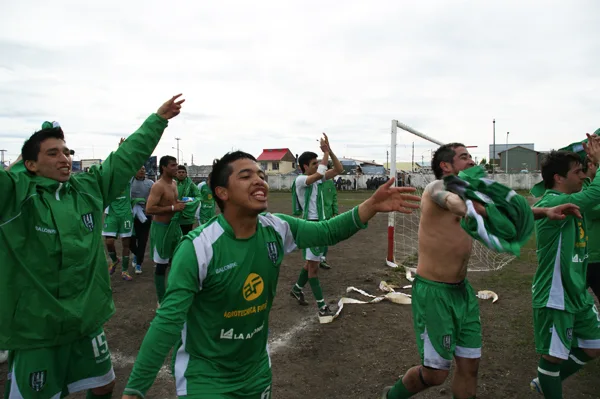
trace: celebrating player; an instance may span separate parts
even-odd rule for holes
[[[343,167],[331,149],[326,135],[320,140],[320,146],[323,153],[323,158],[319,164],[316,153],[310,152],[302,153],[298,161],[303,174],[297,177],[292,188],[293,203],[296,215],[300,211],[302,219],[313,222],[321,221],[326,219],[324,207],[322,184],[324,180],[332,179],[343,171]],[[296,283],[290,292],[291,296],[297,300],[300,305],[307,305],[302,289],[308,281],[317,304],[319,317],[325,320],[331,319],[333,312],[329,307],[324,299],[318,275],[318,269],[325,251],[324,247],[315,246],[303,250],[305,262]],[[327,169],[329,157],[333,160],[333,169]]]
[[[348,238],[366,226],[367,221],[380,212],[398,211],[409,213],[419,205],[408,201],[419,201],[418,197],[405,194],[415,191],[411,188],[394,188],[391,181],[380,188],[372,197],[353,209],[330,220],[318,223],[308,222],[286,215],[266,213],[269,189],[263,172],[252,155],[238,151],[226,155],[214,163],[211,182],[211,188],[222,214],[192,232],[182,240],[174,255],[167,293],[143,342],[125,390],[126,398],[135,396],[144,397],[172,346],[180,340],[173,363],[178,396],[215,399],[236,397],[270,399],[271,371],[267,346],[269,313],[274,299],[280,267],[284,256],[295,249],[334,244]]]
[[[432,167],[436,180],[426,187],[422,198],[418,240],[419,255],[416,278],[413,284],[412,300],[413,322],[422,365],[411,368],[394,386],[385,388],[382,398],[393,399],[405,399],[432,386],[441,385],[447,378],[453,357],[456,365],[452,387],[454,397],[463,399],[474,398],[476,394],[478,365],[481,354],[481,329],[477,297],[466,278],[468,261],[472,250],[472,238],[460,227],[460,218],[465,216],[467,208],[464,201],[457,195],[444,190],[443,177],[456,174],[475,165],[465,146],[459,143],[451,143],[439,147],[432,157]],[[557,207],[534,209],[535,218],[547,217],[557,219],[564,219],[566,214],[577,213],[577,208],[571,204],[565,204]],[[476,204],[477,210],[485,216],[483,206]]]
[[[174,180],[178,170],[177,159],[171,156],[162,156],[159,162],[160,179],[152,186],[146,207],[146,213],[153,215],[150,233],[150,252],[156,265],[154,278],[158,302],[159,306],[165,294],[165,275],[174,250],[182,234],[179,224],[180,213],[185,207],[185,203],[178,201],[177,185]]]
[[[540,392],[547,398],[562,399],[562,381],[575,373],[591,360],[600,356],[600,316],[593,300],[587,289],[586,275],[588,264],[588,247],[587,224],[589,212],[593,211],[600,197],[600,179],[597,175],[586,190],[581,190],[585,179],[580,156],[575,153],[566,151],[551,151],[542,163],[542,177],[547,191],[535,206],[555,206],[570,202],[579,206],[586,218],[569,217],[564,221],[541,220],[536,222],[538,268],[534,277],[532,288],[536,352],[541,354],[538,367],[538,377],[532,381],[531,388]],[[591,162],[596,166],[600,158],[600,140],[589,136],[586,151]]]
[[[71,175],[71,158],[61,127],[45,128],[33,134],[23,145],[22,156],[26,171],[12,172],[0,171],[0,258],[2,262],[2,277],[0,281],[0,348],[10,350],[9,368],[10,378],[7,398],[59,398],[78,391],[88,391],[87,398],[110,398],[115,378],[103,325],[115,313],[101,236],[102,211],[123,191],[129,180],[154,150],[170,119],[178,115],[183,101],[175,96],[168,101],[98,167],[91,167],[89,172]]]
[[[105,238],[105,243],[111,262],[109,265],[109,272],[112,276],[116,270],[118,263],[122,261],[122,269],[121,278],[126,281],[130,281],[133,279],[128,272],[130,248],[130,240],[133,230],[133,216],[130,192],[130,182],[119,195],[106,209],[102,234]],[[122,248],[122,258],[117,257],[115,246],[115,239],[121,238]],[[121,139],[119,146],[123,143],[124,139]]]

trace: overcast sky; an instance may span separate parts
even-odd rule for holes
[[[187,100],[181,115],[171,122],[154,155],[177,155],[175,137],[179,137],[183,161],[205,164],[233,149],[241,149],[258,156],[263,148],[290,148],[294,154],[307,150],[317,151],[320,132],[327,132],[337,156],[384,161],[389,148],[391,119],[397,119],[443,142],[456,141],[478,146],[470,151],[480,159],[485,156],[492,141],[492,118],[496,118],[496,141],[505,144],[508,130],[511,143],[534,143],[537,150],[558,148],[600,127],[600,1],[457,1],[304,1],[146,1],[4,0],[0,18],[0,149],[7,149],[6,159],[16,159],[23,141],[46,120],[58,120],[64,128],[69,146],[77,151],[75,159],[104,158],[117,146],[120,137],[130,134],[171,95],[182,92]],[[428,158],[431,145],[405,132],[398,136],[398,160],[411,160],[411,142],[415,141],[415,159]]]

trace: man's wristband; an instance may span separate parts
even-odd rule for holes
[[[171,211],[174,212],[174,205],[171,205]]]

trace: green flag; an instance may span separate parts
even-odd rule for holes
[[[534,229],[534,221],[533,214],[527,201],[524,197],[519,195],[513,190],[493,180],[486,178],[486,170],[479,166],[475,166],[459,173],[459,176],[448,176],[444,178],[444,183],[447,190],[460,196],[467,203],[467,217],[462,219],[461,226],[468,234],[496,252],[507,252],[519,257],[522,246],[527,243]],[[485,206],[487,217],[483,217],[476,212],[472,201],[477,201]]]

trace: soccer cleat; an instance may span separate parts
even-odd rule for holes
[[[135,267],[135,274],[142,274],[142,266],[138,264],[136,264]]]
[[[0,364],[6,362],[8,359],[8,351],[4,351],[0,350]]]
[[[304,306],[308,305],[308,304],[305,299],[304,294],[302,291],[296,292],[293,288],[290,293],[291,296],[297,300],[300,305]]]
[[[381,399],[388,399],[388,394],[392,387],[393,386],[389,386],[385,387],[380,398]]]
[[[320,262],[319,266],[324,269],[331,269],[331,266],[326,262],[328,261],[324,260]]]
[[[129,274],[128,272],[123,272],[122,271],[121,276],[124,281],[132,281],[133,279]]]
[[[331,323],[335,314],[329,307],[329,306],[326,305],[320,308],[319,309],[318,314],[319,320],[321,324],[327,323]]]
[[[117,266],[121,261],[121,259],[119,258],[117,258],[117,261],[113,262],[112,261],[109,265],[109,274],[112,275],[113,275],[115,271]]]
[[[539,380],[536,376],[530,383],[530,387],[531,391],[536,392],[543,395],[543,390],[542,392],[541,386],[539,382]]]

